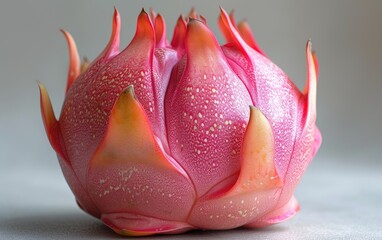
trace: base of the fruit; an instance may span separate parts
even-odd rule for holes
[[[179,234],[196,228],[184,222],[171,221],[129,213],[111,213],[109,214],[103,214],[100,219],[109,227],[118,234],[128,236],[145,236],[157,234]],[[299,211],[299,204],[293,196],[290,201],[284,206],[268,214],[261,219],[249,223],[243,226],[246,228],[260,228],[278,223],[286,220],[294,216]]]

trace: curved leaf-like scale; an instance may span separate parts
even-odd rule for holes
[[[103,141],[95,153],[89,165],[87,189],[95,203],[104,214],[117,213],[130,213],[173,221],[185,221],[195,199],[195,193],[191,182],[183,169],[172,160],[167,158],[156,141],[144,110],[135,97],[132,85],[119,96],[112,110],[107,132]]]
[[[178,52],[178,56],[180,57],[183,55],[185,47],[184,44],[184,40],[186,35],[186,31],[187,27],[186,26],[186,22],[183,17],[184,16],[180,15],[175,26],[173,36],[171,42],[171,46]]]
[[[231,18],[223,8],[220,8],[220,14],[218,19],[218,23],[220,28],[228,43],[232,43],[233,44],[248,58],[249,58],[248,51],[247,53],[247,48],[250,48],[241,37],[237,30],[236,31],[236,26],[231,22]]]
[[[164,106],[164,97],[172,67],[178,58],[176,52],[167,48],[155,49],[155,32],[148,14],[143,11],[138,17],[136,33],[131,43],[123,51],[106,62],[100,58],[102,64],[90,66],[88,70],[75,82],[76,88],[69,92],[63,107],[60,122],[65,141],[65,145],[74,170],[84,185],[88,163],[104,137],[107,127],[111,110],[119,94],[130,85],[134,85],[135,93],[142,104],[153,128],[154,134],[159,137],[167,150],[165,133]]]
[[[163,17],[159,14],[158,14],[155,19],[154,25],[156,40],[156,47],[159,48],[165,47],[169,44],[167,44],[166,33],[166,25]]]
[[[221,17],[221,14],[218,19],[218,24],[220,29],[223,34],[225,39],[226,39],[227,43],[233,43],[235,40],[231,33],[231,32],[228,27],[226,22],[225,22],[224,18]],[[232,27],[236,27],[233,25],[232,23]]]
[[[314,64],[314,59],[311,50],[311,43],[309,40],[306,47],[306,51],[308,74],[304,97],[302,97],[303,109],[300,126],[296,141],[294,146],[294,150],[284,179],[285,187],[280,197],[278,206],[284,205],[291,197],[304,172],[321,143],[321,136],[315,125],[316,117],[316,101],[317,83],[316,68]]]
[[[44,124],[45,129],[49,140],[54,150],[56,151],[62,171],[71,189],[84,210],[95,217],[99,217],[99,212],[90,198],[88,194],[82,186],[77,177],[74,173],[72,169],[71,164],[67,158],[67,156],[60,132],[59,126],[54,114],[50,99],[46,89],[44,85],[38,82],[39,87],[40,91],[40,100],[42,117]]]
[[[80,59],[77,48],[76,44],[71,34],[61,29],[61,31],[64,35],[66,39],[68,45],[69,53],[69,65],[67,81],[66,89],[65,93],[67,93],[69,89],[75,80],[76,80],[80,73]]]
[[[126,236],[145,236],[157,234],[177,234],[185,232],[195,228],[185,222],[171,221],[139,215],[140,214],[122,213],[111,213],[109,214],[103,214],[101,218],[103,222],[117,233]]]
[[[263,217],[259,219],[256,219],[244,225],[244,227],[249,228],[260,228],[279,223],[287,220],[293,217],[300,209],[300,207],[297,201],[294,196],[292,196],[288,203],[283,206],[282,207],[275,210],[274,210]]]
[[[108,43],[104,50],[101,53],[93,62],[94,63],[101,59],[109,59],[118,54],[119,52],[120,38],[120,34],[121,22],[120,15],[116,7],[114,7],[113,21],[112,24],[112,32]]]
[[[291,158],[299,122],[298,118],[299,100],[302,96],[298,89],[288,78],[284,72],[268,59],[247,45],[232,24],[226,12],[222,8],[220,18],[224,24],[234,40],[231,44],[222,47],[224,53],[227,58],[230,65],[249,90],[255,106],[262,111],[270,122],[275,136],[275,158],[276,168],[280,177],[284,179],[288,165]]]
[[[218,229],[226,229],[240,226],[269,212],[276,204],[279,191],[282,186],[282,182],[278,176],[274,164],[274,140],[272,130],[268,121],[260,111],[254,107],[251,107],[250,114],[250,118],[244,138],[241,155],[241,169],[240,174],[234,186],[228,191],[219,195],[202,198],[196,202],[190,216],[189,222],[193,225],[203,228]]]
[[[166,97],[166,117],[169,141],[171,153],[187,172],[195,185],[199,196],[205,194],[209,189],[222,180],[239,171],[241,144],[249,114],[247,106],[252,104],[250,97],[244,85],[231,70],[220,48],[216,39],[204,23],[198,20],[191,20],[188,24],[186,39],[186,54],[180,62],[186,64],[182,75],[175,73],[180,79],[171,78],[171,82]],[[181,63],[180,68],[183,68]]]
[[[250,117],[249,121],[242,145],[241,170],[240,175],[236,183],[230,191],[226,193],[226,197],[240,194],[245,192],[249,192],[269,189],[281,187],[284,185],[278,175],[274,165],[274,138],[271,126],[266,118],[259,109],[252,106],[250,108]]]
[[[309,40],[306,47],[307,69],[308,67],[307,76],[308,74],[307,81],[304,93],[306,100],[305,105],[302,128],[304,133],[309,129],[313,129],[308,131],[314,131],[315,126],[316,114],[316,106],[317,84],[317,79],[315,62],[317,61],[314,57],[312,53],[312,45],[310,40]],[[314,134],[311,135],[314,137]]]
[[[221,7],[221,13],[219,17],[219,26],[225,37],[228,43],[229,42],[235,42],[237,46],[238,45],[242,45],[242,41],[243,41],[250,47],[255,50],[259,53],[266,57],[265,53],[262,51],[255,39],[251,29],[248,23],[244,20],[243,20],[237,24],[236,23],[234,15],[234,10],[232,10],[228,17],[227,13]],[[237,33],[241,36],[242,40],[237,38]],[[232,31],[232,28],[234,28],[236,32]],[[229,17],[229,21],[227,21],[228,19]]]
[[[40,93],[40,108],[45,130],[49,141],[52,147],[61,158],[67,160],[67,156],[60,131],[59,124],[54,114],[53,108],[47,91],[45,87],[42,83],[38,82],[38,85]]]
[[[262,51],[254,37],[254,36],[250,27],[248,23],[244,20],[238,23],[240,24],[237,25],[237,29],[244,41],[252,48],[264,56],[267,57],[263,51]]]

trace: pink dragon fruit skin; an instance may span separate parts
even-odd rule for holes
[[[106,48],[84,71],[80,71],[80,61],[74,41],[69,33],[63,31],[69,46],[70,60],[66,95],[60,117],[56,119],[45,87],[39,82],[42,117],[49,141],[56,152],[64,175],[80,207],[86,212],[100,219],[117,233],[124,235],[139,236],[155,234],[173,234],[195,229],[229,229],[242,226],[250,228],[262,227],[283,221],[295,215],[300,207],[292,194],[302,175],[321,144],[321,136],[316,124],[316,91],[318,63],[309,41],[306,48],[308,71],[307,83],[304,91],[300,92],[280,68],[270,61],[258,46],[246,21],[237,24],[222,8],[219,20],[219,25],[228,43],[222,47],[207,26],[205,19],[193,12],[188,20],[179,17],[171,43],[166,40],[166,28],[163,17],[152,12],[151,16],[142,10],[138,18],[135,36],[129,45],[119,52],[120,15],[115,9],[111,38]]]

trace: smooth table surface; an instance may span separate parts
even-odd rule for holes
[[[301,206],[301,211],[292,219],[286,222],[266,228],[255,230],[241,229],[226,231],[192,231],[182,235],[145,237],[144,239],[254,239],[258,240],[299,239],[307,240],[312,239],[382,239],[382,163],[363,163],[359,161],[347,161],[347,159],[333,159],[320,157],[315,159],[304,176],[296,192],[296,196]],[[57,164],[56,168],[40,168],[36,166],[22,166],[8,170],[1,169],[0,176],[0,239],[122,239],[99,221],[85,214],[78,208]]]

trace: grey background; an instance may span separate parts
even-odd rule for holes
[[[320,72],[318,88],[318,123],[323,135],[323,144],[296,193],[303,210],[291,221],[267,229],[254,231],[239,230],[224,232],[195,232],[178,237],[240,237],[263,239],[278,239],[282,236],[288,239],[361,239],[382,239],[381,222],[382,179],[381,175],[382,165],[380,157],[382,134],[382,81],[381,77],[382,59],[382,1],[339,1],[294,0],[290,1],[78,1],[40,1],[0,1],[0,216],[0,239],[65,238],[112,238],[116,236],[98,222],[84,214],[78,209],[60,171],[56,157],[47,140],[40,115],[38,90],[36,80],[43,82],[49,91],[56,115],[59,115],[64,96],[68,61],[68,54],[65,40],[59,29],[64,28],[74,36],[81,56],[86,56],[92,59],[104,48],[110,35],[113,5],[119,9],[122,18],[121,49],[129,43],[135,30],[136,18],[142,7],[152,7],[164,16],[167,24],[168,38],[171,38],[174,24],[180,13],[187,14],[193,5],[208,20],[208,24],[223,44],[222,35],[216,26],[220,5],[228,11],[234,8],[237,20],[247,18],[261,47],[275,63],[281,67],[300,88],[304,87],[306,72],[304,47],[307,39],[311,38],[320,62]]]

